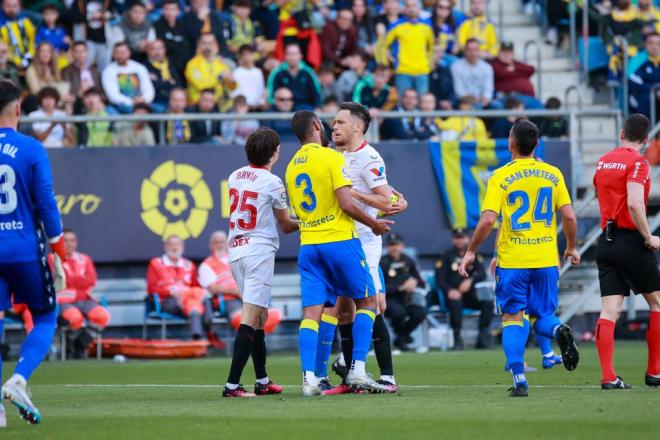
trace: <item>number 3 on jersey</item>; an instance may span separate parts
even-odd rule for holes
[[[241,195],[236,188],[231,188],[229,194],[231,202],[230,209],[230,218],[229,225],[232,230],[238,226],[239,229],[246,231],[252,230],[256,227],[257,221],[257,207],[249,202],[252,200],[256,200],[258,197],[258,193],[251,191],[244,191]],[[233,219],[233,215],[236,211],[238,207],[238,213],[249,213],[249,220],[247,221],[243,218],[239,218],[236,223]]]
[[[317,200],[315,195],[312,189],[312,182],[310,177],[307,173],[302,173],[296,177],[295,182],[296,188],[303,188],[303,195],[307,197],[308,201],[304,201],[300,203],[300,207],[304,210],[308,212],[314,211],[317,205]]]
[[[551,227],[554,216],[554,211],[552,203],[553,199],[553,192],[551,187],[540,187],[534,206],[533,217],[533,222],[543,222],[546,227]],[[530,205],[529,196],[527,192],[518,190],[510,193],[507,200],[509,205],[516,205],[520,202],[520,206],[511,214],[511,230],[514,232],[525,230],[529,230],[531,226],[530,222],[520,222],[520,219],[529,211]]]
[[[0,165],[0,214],[10,214],[16,209],[18,201],[17,193],[14,187],[16,183],[16,176],[13,168],[7,165]]]

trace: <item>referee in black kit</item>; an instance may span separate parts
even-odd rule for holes
[[[647,143],[651,124],[648,118],[639,114],[634,114],[627,119],[620,135],[621,145],[599,159],[593,181],[598,197],[603,232],[597,241],[597,258],[601,295],[601,311],[595,333],[602,374],[601,383],[603,389],[630,389],[630,385],[624,382],[616,373],[613,366],[614,330],[624,299],[632,289],[635,294],[642,294],[649,305],[650,311],[647,338],[649,354],[645,382],[650,387],[660,386],[660,274],[655,253],[660,247],[660,238],[651,234],[646,216],[647,205],[650,188],[650,167],[648,161],[639,153]]]

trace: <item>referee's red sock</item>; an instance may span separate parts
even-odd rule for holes
[[[660,312],[651,311],[649,317],[649,324],[647,334],[648,356],[648,361],[646,374],[655,376],[660,375]]]
[[[614,335],[615,323],[610,320],[600,318],[597,323],[596,330],[596,344],[600,361],[602,376],[601,383],[616,381],[617,376],[613,366],[614,340]]]

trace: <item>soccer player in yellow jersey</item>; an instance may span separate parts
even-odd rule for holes
[[[535,158],[534,151],[538,143],[539,131],[535,124],[523,118],[514,123],[509,135],[509,147],[513,161],[494,171],[488,182],[486,195],[481,207],[482,214],[468,249],[459,267],[459,273],[467,278],[467,268],[474,261],[476,249],[487,238],[501,214],[502,222],[497,246],[496,299],[502,314],[502,344],[513,379],[514,386],[509,390],[512,397],[527,397],[528,387],[524,371],[524,351],[530,328],[524,325],[523,315],[526,310],[532,319],[534,330],[546,337],[556,339],[561,350],[564,366],[569,371],[576,368],[579,360],[579,354],[570,328],[562,324],[554,313],[558,304],[558,280],[559,276],[556,222],[555,214],[558,210],[562,217],[567,244],[563,258],[576,266],[580,261],[580,255],[576,248],[577,222],[563,177],[560,170]]]
[[[347,379],[349,384],[375,391],[386,391],[385,387],[377,383],[366,374],[365,364],[377,307],[374,286],[358,236],[354,220],[366,225],[378,236],[388,231],[391,221],[373,218],[356,205],[351,194],[352,183],[347,175],[344,158],[341,154],[325,146],[327,141],[322,123],[314,113],[309,111],[300,111],[295,114],[291,122],[292,130],[302,145],[287,166],[286,182],[291,203],[299,220],[301,244],[298,260],[301,282],[303,317],[299,332],[300,353],[303,373],[303,396],[320,395],[315,369],[319,324],[324,307],[334,305],[337,296],[346,296],[355,300],[357,310],[353,328],[353,363]]]

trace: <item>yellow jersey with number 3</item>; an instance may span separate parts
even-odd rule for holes
[[[563,206],[571,204],[571,200],[561,171],[555,167],[534,158],[517,159],[494,171],[488,182],[486,194],[481,209],[495,212],[502,217],[500,236],[497,246],[497,258],[498,266],[504,268],[541,268],[557,266],[559,262],[557,245],[556,212]]]
[[[299,220],[299,226],[301,237],[301,245],[327,243],[348,240],[358,237],[354,221],[341,209],[335,194],[335,190],[342,187],[353,185],[345,169],[345,161],[343,155],[331,149],[314,143],[303,145],[296,153],[288,165],[285,178],[288,192],[291,203]]]

